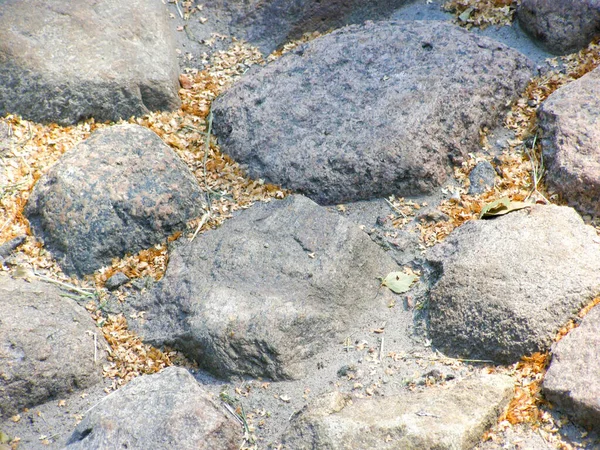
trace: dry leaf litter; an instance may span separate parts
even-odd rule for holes
[[[30,122],[13,114],[0,119],[0,126],[7,130],[8,144],[0,147],[0,244],[25,234],[27,238],[13,263],[27,277],[46,277],[69,286],[78,292],[94,292],[95,298],[85,306],[102,331],[109,345],[109,362],[103,374],[112,379],[112,387],[116,388],[138,375],[157,372],[172,364],[191,366],[178,352],[169,349],[159,350],[143,343],[136,335],[128,330],[125,316],[104,314],[101,307],[105,292],[102,288],[106,280],[119,270],[131,278],[150,277],[159,280],[164,273],[168,261],[167,242],[114,261],[112,265],[100,270],[90,279],[83,281],[66,277],[43,246],[32,237],[23,210],[35,182],[66,152],[98,129],[111,125],[97,123],[91,119],[73,126],[43,125]],[[229,51],[216,53],[204,70],[188,69],[180,76],[182,105],[180,110],[168,113],[156,113],[128,120],[153,130],[183,158],[207,193],[204,216],[190,223],[188,233],[171,236],[169,240],[192,237],[196,234],[218,226],[236,210],[249,207],[253,202],[285,197],[289,192],[258,180],[250,180],[235,162],[221,152],[207,132],[210,125],[210,107],[212,100],[252,65],[264,63],[260,51],[235,40]],[[553,92],[561,86],[582,76],[600,64],[600,45],[595,41],[578,53],[550,60],[554,70],[532,80],[505,118],[505,127],[515,132],[515,139],[509,142],[509,149],[492,162],[503,176],[493,189],[479,196],[466,195],[469,186],[468,173],[478,162],[489,157],[483,153],[473,154],[454,173],[463,187],[449,193],[453,197],[442,202],[438,209],[449,216],[449,220],[431,224],[418,224],[424,248],[440,242],[456,227],[469,220],[477,219],[483,206],[490,201],[506,196],[516,201],[560,202],[556,195],[537,184],[543,174],[539,140],[530,138],[536,136],[536,108]],[[547,410],[541,409],[540,385],[549,360],[549,354],[535,354],[508,368],[488,368],[512,374],[516,381],[516,395],[496,427],[486,434],[486,439],[499,440],[498,433],[507,427],[525,423],[539,430],[545,440],[559,448],[573,448],[561,440],[557,432],[562,423],[557,423]],[[511,24],[516,2],[501,0],[459,0],[445,3],[444,7],[456,13],[458,21],[467,27]],[[408,224],[420,208],[428,205],[391,196],[389,202],[394,212],[394,226],[400,228]],[[265,417],[265,411],[255,411],[247,416],[245,448],[255,448],[254,426],[248,424],[255,417]],[[269,56],[270,61],[320,35],[312,32]],[[181,3],[180,14],[188,16],[201,11],[201,6],[189,1]],[[572,320],[558,333],[557,340],[578,324]],[[487,128],[481,132],[481,150],[488,149]],[[580,313],[580,318],[600,300],[596,300]],[[238,405],[236,413],[243,413]],[[398,355],[387,355],[395,360]]]

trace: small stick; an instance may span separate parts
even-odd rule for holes
[[[91,298],[94,297],[94,293],[85,291],[87,290],[78,288],[71,284],[62,282],[45,276],[37,273],[34,270],[34,276],[44,281],[52,283],[66,288],[73,291],[80,293],[80,294]],[[91,287],[90,290],[94,290]]]
[[[230,405],[223,401],[222,402],[223,405],[229,413],[241,424],[239,425],[244,425],[240,417],[239,416],[233,409]]]
[[[178,4],[178,1],[177,0],[173,3],[175,3],[177,10],[179,14],[182,19],[184,18],[182,11],[181,12],[180,8]]]
[[[202,217],[200,222],[195,231],[193,235],[190,239],[189,242],[193,241],[199,232],[202,227],[206,222],[210,216],[210,215],[209,211],[202,216]]]
[[[379,360],[381,361],[383,359],[384,345],[384,336],[382,336],[381,339],[380,345]]]
[[[392,209],[401,215],[405,218],[407,218],[406,214],[403,213],[400,209],[395,206],[387,199],[385,199],[385,200]]]

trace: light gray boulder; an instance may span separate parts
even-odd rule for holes
[[[102,375],[102,365],[106,363],[106,353],[107,343],[85,309],[69,298],[65,297],[65,292],[53,285],[37,280],[12,279],[7,274],[0,274],[0,371],[0,417],[6,417],[18,413],[22,408],[34,406],[78,390],[84,389],[100,382]]]
[[[595,69],[582,77],[558,89],[545,100],[538,111],[538,122],[542,135],[542,144],[544,161],[547,168],[545,180],[549,188],[559,194],[573,207],[583,214],[600,215],[600,96],[600,69]]]
[[[552,351],[552,360],[542,385],[545,398],[572,417],[574,421],[588,428],[600,431],[600,308],[595,307],[589,314],[585,316],[580,326],[572,330],[569,334],[556,344]]]
[[[103,399],[89,411],[77,427],[67,442],[66,450],[99,450],[114,449],[143,450],[151,449],[160,450],[208,450],[219,449],[228,450],[239,449],[242,439],[242,428],[198,383],[186,369],[170,367],[157,374],[138,377]]]
[[[526,84],[532,75],[530,62],[523,55],[491,39],[475,35],[449,23],[418,21],[393,21],[347,27],[316,39],[266,66],[252,69],[213,103],[215,133],[223,150],[246,167],[250,175],[298,191],[320,204],[333,204],[397,194],[404,195],[434,191],[446,179],[452,163],[460,162],[465,154],[478,148],[480,127],[494,125],[510,102]]]
[[[316,367],[315,356],[327,346],[339,344],[363,314],[386,308],[392,294],[382,289],[377,278],[399,269],[393,260],[359,228],[348,220],[319,206],[302,196],[292,196],[284,200],[255,205],[228,220],[218,229],[199,236],[192,242],[173,251],[164,277],[149,296],[140,298],[137,308],[146,311],[142,323],[130,322],[146,341],[158,346],[166,344],[174,346],[208,370],[220,376],[242,375],[263,376],[275,379],[298,378]]]
[[[73,2],[65,0],[5,0],[0,3],[0,116],[10,113],[20,114],[29,120],[70,124],[92,117],[99,121],[115,121],[145,114],[151,111],[177,109],[180,103],[178,95],[178,67],[173,36],[169,26],[166,8],[160,0],[109,0],[90,2]]]
[[[405,392],[396,396],[380,398],[354,399],[350,396],[336,392],[322,396],[295,415],[281,440],[286,447],[299,450],[386,449],[426,450],[469,450],[478,442],[485,431],[494,424],[513,396],[514,383],[510,377],[502,375],[487,375],[450,383],[446,386],[436,386],[413,392]]]
[[[577,213],[569,207],[535,205],[491,220],[480,220],[468,222],[452,232],[445,242],[432,248],[425,257],[433,269],[434,284],[430,291],[429,308],[429,333],[434,345],[449,354],[504,363],[513,363],[525,355],[549,349],[558,330],[584,305],[600,292],[600,239],[593,228],[585,225]]]

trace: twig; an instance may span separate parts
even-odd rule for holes
[[[388,203],[388,204],[393,210],[401,215],[405,218],[407,218],[406,214],[405,214],[398,208],[394,205],[387,199],[384,200]]]
[[[227,403],[223,401],[222,400],[222,404],[226,409],[240,424],[240,425],[244,425],[244,423],[243,422],[239,416],[231,406]]]
[[[181,18],[184,19],[184,16],[178,4],[178,2],[179,1],[175,0],[175,3],[174,1],[177,10]]]
[[[62,282],[45,276],[38,273],[34,271],[34,276],[44,281],[55,284],[61,286],[78,293],[84,296],[91,298],[95,298],[95,292],[88,292],[85,290],[77,287],[71,284]],[[91,288],[88,288],[88,290],[95,290]]]
[[[380,345],[379,360],[381,361],[383,359],[384,345],[384,336],[382,336],[381,339]]]
[[[209,211],[202,216],[201,220],[196,229],[193,235],[189,240],[190,242],[194,240],[197,235],[202,227],[206,222],[210,216],[210,215]]]
[[[535,149],[537,141],[538,136],[537,132],[534,137],[532,145],[530,151],[525,145],[525,152],[530,160],[532,168],[532,174],[533,188],[526,197],[525,201],[527,201],[534,193],[540,196],[546,203],[550,203],[546,197],[538,191],[538,186],[542,179],[544,175],[545,170],[543,157],[543,153],[540,152],[539,161],[536,157]]]

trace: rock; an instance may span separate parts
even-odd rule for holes
[[[494,186],[496,172],[493,166],[488,161],[484,160],[479,162],[471,171],[469,175],[470,185],[468,193],[470,195],[477,195],[485,192]]]
[[[105,284],[106,289],[110,291],[116,290],[116,289],[130,281],[129,277],[122,272],[117,272],[108,279]]]
[[[586,427],[600,431],[600,355],[597,351],[600,347],[600,308],[595,307],[589,314],[585,316],[580,326],[574,329],[553,348],[552,360],[543,382],[543,391],[545,398],[572,417],[576,422]]]
[[[18,413],[22,408],[34,406],[61,395],[91,386],[101,380],[102,364],[106,362],[105,349],[107,345],[102,335],[84,308],[65,296],[63,291],[52,285],[35,279],[29,281],[12,279],[5,275],[0,275],[0,304],[2,308],[0,319],[0,417],[6,417]]]
[[[596,36],[600,36],[600,2],[596,0],[522,0],[517,10],[517,17],[522,28],[530,35],[543,47],[554,54],[565,54],[575,52],[585,47]]]
[[[290,41],[300,38],[305,32],[326,32],[350,24],[360,24],[368,20],[380,20],[390,15],[398,8],[410,2],[410,0],[375,0],[367,2],[359,0],[330,0],[326,1],[316,0],[255,0],[247,2],[221,0],[204,3],[200,14],[191,15],[191,19],[184,22],[188,29],[185,33],[179,33],[179,42],[183,47],[195,49],[195,44],[204,44],[212,38],[215,32],[221,35],[238,37],[257,47],[266,55]],[[215,45],[210,45],[206,50],[211,51]]]
[[[587,302],[600,291],[600,241],[593,227],[586,226],[574,210],[568,207],[536,205],[492,220],[471,221],[452,232],[445,242],[432,248],[426,256],[433,269],[435,280],[429,298],[430,316],[429,332],[434,345],[449,354],[513,364],[523,356],[549,348],[557,331]]]
[[[399,21],[372,23],[361,26],[350,26],[314,40],[266,66],[252,69],[213,103],[214,127],[223,151],[245,165],[250,175],[300,192],[321,204],[333,204],[397,194],[402,195],[431,192],[445,181],[451,160],[457,163],[466,153],[478,147],[480,126],[493,126],[508,103],[525,85],[532,73],[528,59],[503,45],[484,37],[478,37],[456,26],[445,23]]]
[[[558,193],[582,214],[600,215],[600,131],[600,99],[598,95],[600,88],[600,69],[596,69],[581,78],[562,87],[549,96],[538,111],[538,123],[542,133],[542,142],[543,154],[547,170],[546,180],[548,187]]]
[[[496,423],[497,419],[513,395],[514,383],[510,377],[502,375],[487,375],[456,382],[443,387],[438,386],[401,394],[393,397],[358,399],[336,392],[321,397],[295,415],[282,440],[286,448],[301,449],[326,449],[330,450],[345,449],[433,449],[440,450],[471,449],[490,426]]]
[[[145,249],[165,240],[171,234],[186,227],[186,222],[202,213],[202,192],[195,178],[183,161],[151,131],[136,125],[119,125],[100,130],[68,152],[38,181],[26,206],[26,214],[35,235],[42,240],[66,273],[81,276],[111,263],[112,258]]]
[[[354,224],[336,213],[330,212],[301,196],[293,196],[284,200],[257,205],[236,215],[218,229],[199,236],[191,244],[173,250],[166,274],[149,297],[141,299],[140,309],[147,311],[138,331],[146,341],[158,346],[165,344],[174,346],[208,370],[220,376],[243,374],[279,379],[298,378],[306,373],[309,359],[327,346],[336,344],[342,333],[346,336],[361,314],[386,307],[392,294],[380,289],[379,277],[399,268],[391,258]]]
[[[26,239],[26,235],[21,235],[10,240],[0,245],[0,260],[6,258],[18,247],[24,243]]]
[[[133,0],[124,3],[118,0],[74,3],[66,0],[11,0],[0,3],[0,116],[10,113],[20,114],[29,120],[70,124],[91,117],[99,121],[115,121],[135,115],[140,116],[150,111],[177,109],[180,103],[178,78],[179,72],[173,39],[164,5],[160,0]]]
[[[77,426],[67,443],[66,450],[98,450],[110,448],[121,448],[131,450],[144,450],[148,449],[165,450],[176,449],[187,450],[238,449],[242,439],[241,427],[210,396],[185,369],[170,366],[158,374],[142,376],[131,381],[124,387],[117,390],[97,404]]]

